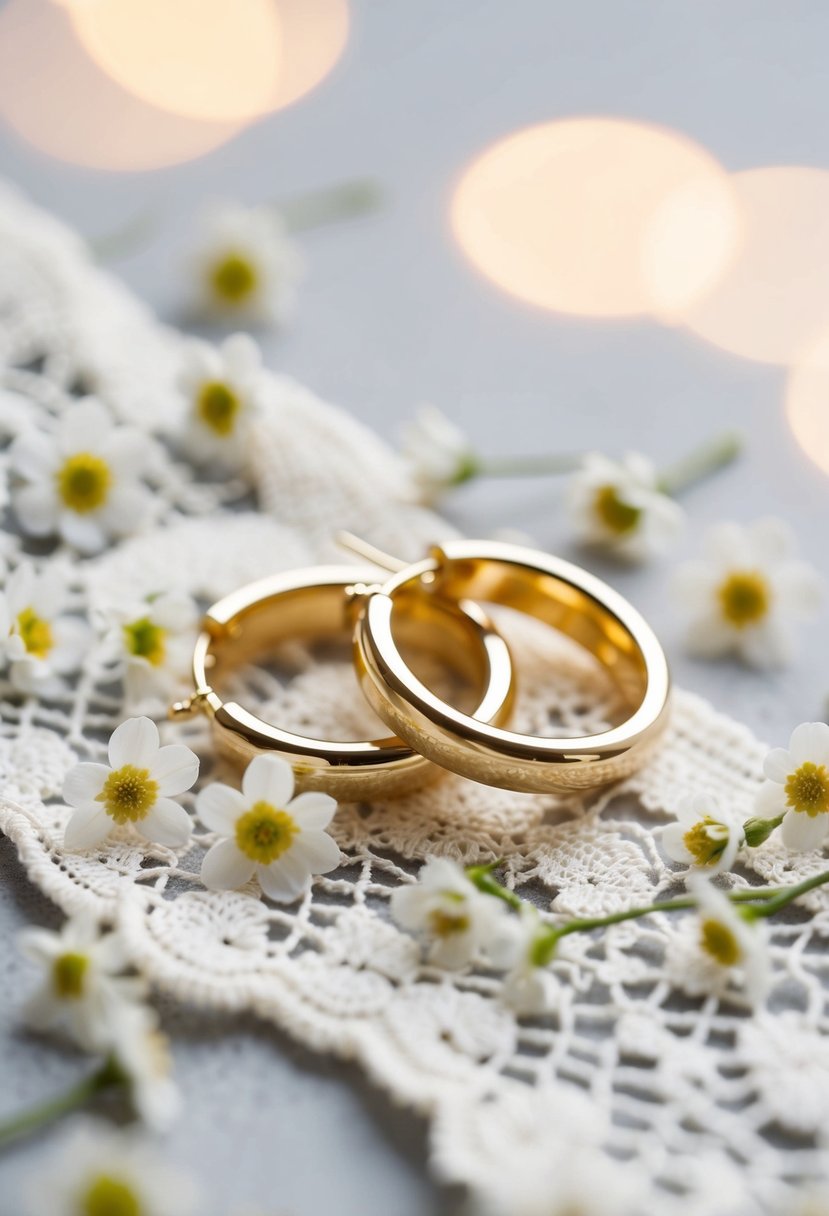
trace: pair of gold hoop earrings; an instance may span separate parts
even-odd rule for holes
[[[206,613],[193,656],[194,695],[172,707],[172,715],[201,711],[211,716],[217,752],[240,768],[259,753],[277,754],[292,763],[300,788],[323,790],[344,801],[414,790],[446,769],[485,784],[527,792],[564,792],[599,787],[630,775],[643,763],[668,722],[670,681],[666,659],[657,638],[640,614],[612,588],[579,567],[534,550],[491,541],[454,541],[432,549],[426,558],[410,565],[396,562],[346,533],[342,543],[372,561],[371,567],[319,567],[279,574],[243,588],[217,602]],[[283,641],[351,635],[357,676],[367,700],[395,737],[369,741],[339,742],[307,738],[265,721],[215,690],[240,665],[263,658]],[[507,728],[516,688],[509,648],[478,601],[506,606],[541,620],[582,645],[608,672],[630,713],[622,724],[585,738],[552,738],[517,734]],[[439,661],[474,682],[478,705],[468,714],[440,698],[415,673],[401,648],[406,637],[427,645]],[[379,584],[376,566],[395,571]]]

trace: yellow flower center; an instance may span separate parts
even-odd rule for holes
[[[787,804],[796,811],[805,813],[812,817],[829,811],[829,773],[824,765],[817,765],[807,761],[788,777],[785,786]]]
[[[128,764],[111,772],[107,778],[101,791],[96,800],[104,803],[107,814],[118,824],[143,820],[157,800],[159,789],[158,783],[151,778],[149,771]]]
[[[713,863],[720,857],[727,843],[729,834],[727,827],[709,816],[705,816],[702,820],[693,825],[689,831],[683,835],[683,843],[698,865],[705,866]]]
[[[95,1177],[81,1196],[78,1212],[80,1216],[142,1216],[144,1208],[139,1197],[132,1186],[120,1178],[103,1174]]]
[[[746,571],[735,571],[720,586],[717,593],[722,613],[727,621],[739,629],[758,623],[767,615],[770,606],[771,596],[770,589],[764,577],[756,572]]]
[[[216,381],[203,384],[199,392],[196,404],[197,415],[202,422],[220,436],[225,437],[233,432],[241,406],[240,398],[224,382]]]
[[[470,921],[468,916],[462,913],[452,913],[440,908],[434,910],[430,913],[429,920],[431,932],[436,936],[442,938],[467,931],[470,926]]]
[[[89,958],[85,955],[75,952],[68,952],[55,958],[52,967],[52,981],[55,994],[64,999],[79,999],[84,993],[85,979],[89,964]]]
[[[725,967],[731,967],[738,963],[742,956],[742,949],[735,934],[728,926],[712,917],[702,922],[700,942],[702,949],[719,964]]]
[[[26,607],[18,615],[16,619],[17,632],[22,640],[28,654],[40,659],[46,658],[54,644],[54,640],[50,623],[37,615],[32,607]]]
[[[259,278],[257,267],[245,254],[231,251],[224,255],[211,266],[209,273],[209,283],[217,299],[223,304],[236,305],[242,304],[254,294],[258,286]]]
[[[267,865],[279,858],[289,849],[299,830],[297,823],[290,814],[263,801],[258,801],[237,820],[236,827],[236,843],[241,852],[258,864]]]
[[[90,453],[81,452],[69,457],[57,473],[58,492],[64,505],[77,513],[84,514],[100,508],[106,501],[111,487],[112,477],[109,467],[103,459]]]
[[[607,485],[598,490],[595,497],[593,507],[595,514],[606,528],[615,534],[623,535],[635,530],[640,520],[642,513],[641,509],[633,506],[620,497],[616,488],[612,485]]]
[[[166,630],[152,622],[148,617],[144,617],[123,626],[124,638],[127,651],[131,655],[145,659],[153,666],[162,666],[166,656]]]

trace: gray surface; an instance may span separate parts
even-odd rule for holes
[[[820,1],[702,0],[680,5],[657,0],[583,0],[579,3],[421,0],[420,4],[360,0],[346,57],[326,83],[297,107],[251,130],[208,159],[157,174],[110,176],[51,162],[0,135],[0,169],[90,236],[108,231],[148,203],[161,205],[166,225],[153,245],[118,268],[162,314],[174,318],[179,288],[175,270],[192,212],[205,197],[237,195],[254,202],[367,172],[382,179],[392,200],[383,215],[305,238],[308,272],[295,325],[267,345],[269,359],[392,438],[417,401],[430,398],[468,427],[486,451],[639,446],[666,462],[723,425],[745,428],[751,447],[742,465],[686,498],[693,523],[677,553],[693,552],[701,526],[725,516],[747,519],[774,510],[797,529],[807,555],[827,573],[825,526],[829,486],[798,450],[782,416],[783,371],[732,358],[684,333],[647,323],[609,324],[570,321],[522,306],[478,278],[454,248],[446,217],[452,182],[469,157],[501,134],[542,118],[581,113],[623,114],[676,127],[706,145],[730,169],[783,162],[829,166],[825,74],[829,11]],[[455,1208],[426,1178],[424,1126],[371,1091],[353,1069],[309,1057],[272,1032],[171,1011],[168,1016],[189,1117],[169,1139],[172,1157],[200,1168],[219,1213],[233,1200],[255,1200],[268,1211],[413,1214]],[[772,677],[684,659],[664,564],[636,574],[591,561],[649,616],[663,637],[678,679],[778,743],[798,721],[822,715],[827,691],[825,620],[805,632],[803,660]],[[0,923],[5,943],[0,990],[1,1109],[48,1093],[77,1072],[80,1063],[17,1035],[14,1016],[31,977],[13,953],[10,936],[23,922],[53,923],[56,915],[26,885],[7,845],[1,847]],[[468,532],[483,535],[502,525],[525,528],[545,547],[567,553],[569,544],[555,484],[473,486],[454,497],[450,513]],[[0,1195],[39,1159],[40,1142],[0,1162]]]

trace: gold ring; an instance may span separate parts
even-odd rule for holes
[[[211,716],[216,750],[239,769],[260,753],[278,754],[292,764],[299,788],[321,790],[346,800],[416,788],[440,775],[440,770],[398,738],[345,742],[307,738],[266,722],[234,701],[224,701],[213,685],[239,665],[262,658],[280,642],[289,638],[350,637],[361,594],[378,579],[376,568],[320,567],[276,575],[238,590],[214,604],[206,613],[193,656],[194,695],[171,708],[172,716],[201,711]],[[409,636],[474,685],[478,702],[473,715],[491,721],[504,721],[510,711],[513,692],[512,666],[508,648],[484,612],[477,604],[434,600],[403,592],[395,613],[395,631]]]
[[[642,616],[619,594],[587,572],[565,561],[509,544],[480,541],[456,541],[432,551],[431,556],[394,574],[381,588],[368,588],[355,633],[355,662],[364,693],[380,718],[413,748],[441,766],[481,783],[528,792],[571,791],[601,786],[632,774],[642,763],[668,722],[670,677],[663,649]],[[453,602],[470,599],[504,605],[540,619],[584,646],[606,668],[631,712],[626,722],[598,734],[580,738],[550,738],[521,735],[473,718],[442,701],[419,681],[400,653],[391,628],[396,599],[418,588],[422,597]]]

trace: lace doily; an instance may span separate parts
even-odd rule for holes
[[[484,970],[449,975],[423,963],[418,945],[390,922],[387,897],[428,855],[443,854],[467,863],[504,857],[510,881],[543,909],[582,914],[607,912],[666,893],[676,881],[657,848],[653,832],[689,788],[707,789],[749,813],[764,750],[748,730],[686,692],[677,691],[672,729],[648,768],[621,787],[585,798],[526,795],[494,790],[454,777],[394,802],[341,806],[332,829],[347,859],[294,908],[275,907],[249,891],[209,894],[199,884],[200,845],[180,855],[157,846],[147,855],[126,835],[91,855],[64,854],[60,845],[68,812],[59,797],[64,774],[78,758],[97,758],[121,715],[119,701],[92,660],[63,700],[21,702],[5,689],[0,744],[0,828],[13,840],[30,878],[67,912],[88,906],[103,916],[120,916],[136,959],[160,989],[202,1006],[258,1012],[315,1050],[354,1057],[394,1098],[430,1116],[435,1168],[446,1178],[493,1191],[514,1176],[543,1178],[552,1143],[576,1132],[567,1124],[573,1101],[586,1111],[603,1144],[652,1195],[647,1212],[784,1212],[800,1179],[827,1180],[824,1129],[829,1076],[825,987],[829,910],[818,892],[805,901],[810,913],[775,922],[771,947],[778,979],[767,1009],[751,1017],[737,991],[697,988],[685,920],[662,916],[620,925],[601,936],[570,937],[553,968],[563,983],[560,1007],[544,1019],[518,1019],[500,1002],[498,977]],[[405,471],[373,435],[296,384],[273,377],[271,402],[257,436],[256,509],[241,509],[227,486],[198,483],[183,464],[158,470],[155,529],[73,569],[78,599],[172,585],[207,601],[272,570],[343,557],[332,549],[330,534],[343,525],[408,558],[452,531],[447,523],[411,505]],[[58,412],[73,395],[94,391],[123,419],[161,432],[174,426],[180,406],[173,386],[180,336],[158,325],[114,280],[93,266],[73,235],[9,191],[0,195],[0,339],[4,430],[11,436],[36,415]],[[516,728],[538,733],[591,733],[615,713],[611,695],[591,665],[575,648],[511,617],[505,620],[523,681]],[[261,704],[281,722],[304,732],[380,732],[345,666],[299,655],[290,685],[263,673],[252,686]],[[820,857],[789,857],[772,841],[756,851],[736,881],[788,881],[818,870]],[[186,737],[209,765],[209,739],[203,723],[164,726],[168,739]]]

